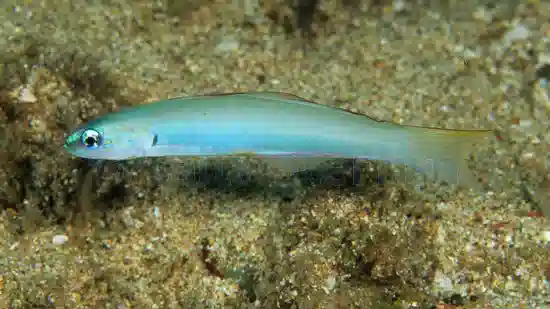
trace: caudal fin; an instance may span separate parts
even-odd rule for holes
[[[443,181],[452,185],[458,185],[464,187],[477,187],[479,183],[468,166],[468,158],[481,146],[487,142],[493,134],[491,130],[453,130],[417,127],[407,127],[410,133],[409,138],[410,160],[409,165],[412,165],[437,181]]]

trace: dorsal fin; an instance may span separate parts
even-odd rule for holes
[[[290,93],[271,91],[252,91],[250,92],[221,93],[216,93],[204,94],[197,97],[202,97],[231,96],[249,96],[274,100],[292,100],[310,103],[324,107],[347,112],[348,113],[357,115],[368,118],[373,121],[380,122],[389,122],[374,118],[363,113],[353,111],[337,107],[319,103],[311,100],[306,99],[296,95]],[[182,97],[185,98],[194,98],[192,97]]]
[[[298,96],[290,93],[271,91],[252,91],[250,92],[236,92],[232,93],[228,92],[220,93],[209,93],[203,94],[196,96],[183,96],[171,98],[171,99],[192,98],[201,97],[205,98],[209,97],[232,96],[238,96],[245,95],[250,96],[261,97],[278,100],[284,99],[285,100],[296,100],[319,104],[312,101]]]
[[[252,96],[269,98],[274,99],[296,100],[301,101],[305,101],[314,103],[314,102],[290,93],[280,92],[269,91],[266,91],[262,92],[253,92],[237,93],[240,95],[248,95]]]
[[[261,97],[274,100],[293,100],[318,104],[318,103],[298,96],[293,94],[283,92],[267,91],[259,91],[255,92],[254,91],[250,92],[236,92],[232,93],[228,92],[224,93],[208,93],[195,96],[183,96],[173,97],[168,100],[175,100],[201,98],[215,97],[230,96],[246,96]]]

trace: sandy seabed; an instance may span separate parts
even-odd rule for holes
[[[321,1],[312,19],[313,38],[300,36],[309,16],[280,1],[83,1],[5,1],[0,12],[0,243],[0,308],[503,308],[550,308],[549,137],[550,3],[541,1],[497,1],[495,5],[479,1],[422,3],[414,1]],[[289,92],[315,101],[357,111],[379,119],[401,123],[463,129],[490,128],[502,137],[473,155],[472,166],[482,185],[482,192],[448,188],[427,180],[403,181],[399,168],[378,162],[361,162],[361,181],[350,181],[346,168],[316,171],[290,180],[271,175],[253,160],[221,160],[199,170],[181,159],[146,159],[97,165],[71,156],[61,147],[66,134],[85,121],[119,108],[174,96],[261,90]]]

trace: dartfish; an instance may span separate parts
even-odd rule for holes
[[[485,141],[493,134],[491,130],[455,130],[402,125],[374,119],[365,115],[314,102],[289,94],[273,92],[249,92],[173,98],[127,108],[98,118],[77,129],[66,138],[64,146],[68,152],[75,156],[88,159],[121,160],[144,157],[185,156],[195,157],[253,155],[272,163],[278,160],[331,159],[381,160],[422,170],[439,180],[454,184],[473,181],[472,174],[468,169],[467,160],[476,145]]]

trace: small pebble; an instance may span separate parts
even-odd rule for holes
[[[154,217],[156,217],[156,218],[160,217],[160,209],[158,207],[154,207],[153,212]]]
[[[519,120],[519,126],[524,128],[531,127],[533,123],[532,120]]]
[[[59,235],[55,235],[52,240],[52,243],[55,245],[61,245],[65,244],[68,240],[69,239],[68,236],[61,234]]]
[[[516,41],[524,40],[528,39],[531,35],[531,31],[526,27],[520,24],[518,24],[507,32],[506,33],[503,38],[504,44],[508,45]]]
[[[524,152],[521,157],[522,157],[523,160],[530,160],[534,158],[535,156],[536,155],[532,152]]]
[[[240,45],[238,41],[231,37],[224,37],[220,43],[215,47],[216,52],[220,52],[225,53],[234,51],[238,49]]]
[[[451,293],[454,289],[453,283],[451,278],[439,271],[436,271],[434,280],[434,284],[438,287],[440,292],[447,293]]]
[[[486,9],[482,7],[479,7],[473,14],[473,18],[476,20],[482,21],[488,23],[492,21],[493,17],[493,16],[492,12],[491,12]]]
[[[336,284],[336,277],[335,277],[331,275],[331,276],[328,277],[326,281],[326,287],[328,291],[332,291],[335,288]]]
[[[19,98],[20,102],[25,103],[33,103],[37,101],[37,99],[36,97],[29,88],[21,88],[20,91]]]
[[[406,4],[404,0],[395,0],[393,3],[392,8],[394,12],[398,13],[403,12],[407,9]]]

